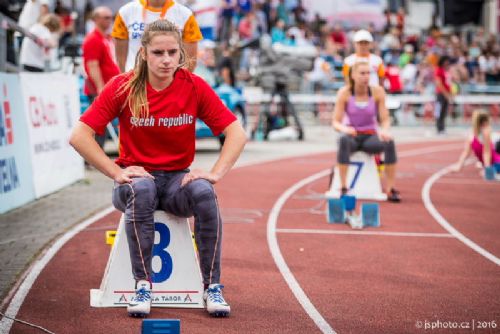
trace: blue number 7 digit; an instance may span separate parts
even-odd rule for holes
[[[361,172],[361,170],[364,164],[363,162],[350,162],[350,165],[354,165],[356,167],[356,171],[351,183],[350,188],[350,189],[354,189],[355,186],[357,182]]]
[[[161,266],[158,272],[153,271],[152,278],[152,283],[160,283],[165,281],[171,276],[173,268],[173,263],[171,255],[165,250],[169,246],[171,237],[170,236],[170,231],[166,225],[161,223],[155,223],[155,230],[160,234],[159,243],[154,245],[153,250],[153,259],[155,256],[159,256],[161,260]]]

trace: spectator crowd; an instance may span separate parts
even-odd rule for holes
[[[404,8],[396,12],[385,11],[385,25],[379,27],[369,22],[364,26],[356,26],[348,22],[329,22],[318,13],[312,13],[298,0],[221,0],[218,10],[218,20],[213,43],[201,43],[199,49],[200,56],[207,58],[205,48],[221,55],[224,62],[218,64],[212,60],[208,65],[209,69],[224,66],[227,70],[228,58],[231,58],[234,72],[230,75],[239,83],[252,79],[258,69],[261,50],[257,41],[264,36],[269,36],[274,47],[281,46],[299,50],[305,47],[315,48],[317,55],[313,62],[312,70],[304,76],[306,86],[318,90],[337,89],[343,82],[342,65],[345,58],[354,51],[352,41],[354,33],[360,29],[366,29],[373,37],[372,52],[382,58],[384,65],[385,87],[389,93],[432,93],[435,89],[434,70],[441,56],[445,55],[450,57],[449,73],[452,81],[452,89],[456,93],[475,85],[491,85],[500,84],[500,45],[498,36],[486,32],[482,27],[466,30],[454,31],[446,30],[435,23],[419,33],[407,33]],[[61,54],[71,37],[78,33],[75,23],[76,17],[59,1],[50,9],[47,0],[28,0],[19,15],[9,15],[18,19],[19,26],[44,36],[37,43],[47,61]],[[78,26],[90,30],[93,25],[91,13],[93,9],[92,2],[87,0],[86,13],[81,17],[86,21]],[[45,15],[54,15],[59,19],[59,26],[54,25],[54,16],[49,21]],[[39,27],[41,23],[51,21],[50,27]],[[28,57],[39,57],[39,53],[30,52]],[[7,7],[2,5],[2,13],[9,14]],[[28,70],[34,66],[27,61]],[[180,1],[189,6],[191,1]],[[20,58],[26,63],[26,54]]]

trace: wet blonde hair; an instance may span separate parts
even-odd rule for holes
[[[481,129],[482,126],[490,121],[490,116],[488,112],[484,110],[477,110],[473,112],[472,117],[472,124],[475,137],[476,135],[477,137],[480,133]]]
[[[136,56],[135,64],[132,77],[120,89],[120,93],[129,92],[125,104],[128,105],[133,116],[137,118],[149,116],[149,107],[147,99],[147,93],[148,66],[147,62],[143,57],[140,51]],[[146,52],[148,46],[154,37],[162,35],[170,35],[176,38],[179,45],[180,52],[180,56],[178,68],[186,67],[187,63],[187,59],[180,32],[175,24],[167,20],[161,19],[148,24],[141,39],[141,45]]]

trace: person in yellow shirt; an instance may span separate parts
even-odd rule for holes
[[[356,32],[353,37],[355,49],[355,53],[345,58],[343,66],[343,74],[346,84],[349,84],[349,72],[353,65],[359,62],[365,62],[369,64],[370,70],[369,86],[383,86],[385,75],[385,70],[383,60],[378,56],[369,52],[372,46],[373,38],[369,31],[363,29]]]
[[[146,25],[147,24],[159,19],[165,19],[175,24],[181,32],[183,43],[187,53],[188,61],[188,68],[191,72],[195,69],[198,43],[203,37],[198,24],[191,10],[173,0],[133,0],[122,6],[116,16],[111,36],[115,39],[116,60],[122,72],[128,71],[134,68],[135,61],[137,53],[140,48],[140,41]]]

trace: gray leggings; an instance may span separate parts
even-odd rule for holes
[[[384,160],[386,164],[393,164],[397,162],[397,159],[395,145],[393,140],[386,142],[380,140],[377,135],[361,134],[356,136],[344,135],[339,139],[339,148],[337,154],[337,161],[341,164],[349,164],[351,154],[356,151],[363,151],[370,154],[374,154],[384,152],[385,155]]]
[[[145,279],[150,280],[152,271],[152,253],[154,242],[154,210],[163,210],[176,216],[189,218],[194,215],[195,221],[194,225],[195,239],[197,245],[204,284],[220,283],[220,263],[222,232],[222,224],[216,195],[212,184],[206,180],[200,179],[191,182],[184,187],[180,186],[182,179],[187,171],[174,172],[152,171],[154,178],[134,178],[130,184],[120,184],[116,183],[113,192],[113,205],[119,210],[125,213],[125,225],[128,242],[133,274],[136,280]]]

